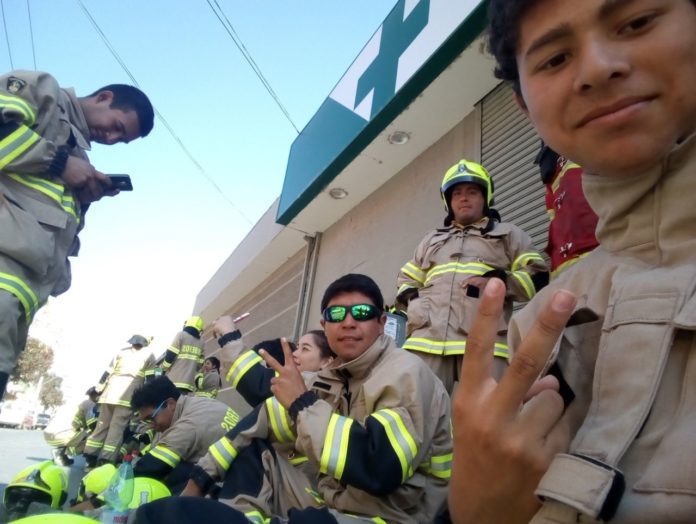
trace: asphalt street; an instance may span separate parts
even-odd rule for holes
[[[51,459],[51,449],[46,443],[43,437],[43,432],[39,430],[24,430],[0,428],[0,501],[6,486],[17,473],[27,466]],[[74,497],[83,474],[84,463],[82,459],[78,458],[73,466],[65,469],[69,476],[69,499]]]

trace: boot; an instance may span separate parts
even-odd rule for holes
[[[83,454],[83,455],[85,459],[85,471],[90,471],[96,467],[97,465],[97,461],[98,457],[97,455],[87,454]]]
[[[54,463],[60,466],[64,466],[65,467],[70,466],[75,462],[67,456],[65,448],[55,448],[52,453],[53,455],[53,459]]]

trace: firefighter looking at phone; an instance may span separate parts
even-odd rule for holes
[[[34,71],[13,71],[0,76],[0,400],[3,395],[8,378],[25,344],[29,326],[37,311],[52,296],[60,295],[70,287],[71,277],[69,256],[77,256],[78,246],[77,235],[84,223],[84,215],[89,205],[103,197],[117,194],[108,177],[89,162],[86,152],[93,142],[109,145],[128,142],[147,135],[153,127],[154,112],[148,97],[135,87],[118,84],[106,86],[85,97],[77,97],[73,89],[61,88],[55,78],[46,73]]]

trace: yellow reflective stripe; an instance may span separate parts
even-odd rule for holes
[[[272,520],[269,518],[265,518],[261,512],[257,511],[252,511],[244,514],[249,521],[254,524],[266,524]]]
[[[59,204],[63,210],[75,218],[80,223],[80,217],[77,213],[77,205],[73,196],[69,193],[65,194],[65,187],[60,184],[54,183],[48,180],[30,175],[20,175],[12,173],[7,176],[18,182],[47,196]]]
[[[541,255],[535,252],[525,252],[518,256],[513,262],[511,267],[512,271],[516,271],[534,261],[538,261],[545,262]]]
[[[307,456],[301,455],[296,455],[291,458],[289,458],[289,462],[294,465],[298,465],[302,463],[306,462],[309,460]]]
[[[432,456],[428,473],[438,478],[444,479],[448,479],[451,477],[452,453],[436,456]]]
[[[246,351],[234,362],[226,376],[226,380],[232,383],[232,387],[236,387],[241,379],[251,367],[258,363],[262,363],[263,359],[253,351]]]
[[[308,487],[303,488],[307,494],[308,493],[319,505],[325,505],[325,501],[321,495],[316,491]]]
[[[178,355],[180,351],[181,350],[173,345],[168,347],[168,351],[174,352],[173,353]]]
[[[160,460],[173,468],[177,466],[181,459],[181,458],[178,454],[166,447],[162,445],[157,445],[148,453],[152,456]]]
[[[389,409],[382,409],[370,415],[375,419],[382,424],[392,447],[398,458],[402,468],[402,482],[413,475],[413,465],[417,452],[417,446],[415,441],[406,427],[401,417],[396,411]]]
[[[101,441],[94,440],[88,438],[86,442],[86,447],[101,449],[104,445],[105,444]]]
[[[188,383],[184,382],[173,382],[173,383],[177,388],[181,389],[185,389],[192,392],[194,390],[194,386]]]
[[[25,312],[27,323],[30,323],[39,306],[38,298],[34,292],[24,281],[17,277],[8,273],[0,272],[0,289],[4,290],[14,295],[21,304]]]
[[[89,426],[96,422],[98,420],[97,417],[93,417],[86,420],[86,426]]]
[[[555,193],[558,189],[561,181],[566,174],[569,169],[579,168],[579,165],[571,161],[567,161],[561,170],[556,177],[552,184],[552,192]]]
[[[210,446],[209,451],[215,460],[222,469],[226,471],[228,470],[232,462],[238,454],[228,438],[224,437]]]
[[[551,273],[551,278],[555,277],[563,270],[567,268],[577,262],[581,259],[590,254],[592,251],[587,252],[583,253],[574,257],[564,262],[554,269]]]
[[[397,296],[400,295],[406,291],[410,289],[419,289],[416,287],[411,285],[404,283],[406,284],[403,284],[399,287],[397,292]]]
[[[200,360],[200,356],[186,353],[182,354],[179,354],[177,358],[180,359],[186,359],[195,361],[199,361]]]
[[[131,406],[130,401],[124,400],[118,400],[120,401],[116,401],[115,404],[126,407],[130,408]]]
[[[535,287],[530,275],[523,271],[515,271],[511,273],[513,277],[515,277],[525,291],[526,295],[530,299],[534,296],[536,292]]]
[[[104,452],[105,451],[110,452],[115,452],[117,448],[115,445],[104,444],[102,448]]]
[[[275,438],[280,442],[294,442],[296,437],[290,427],[289,420],[287,416],[287,411],[278,401],[275,397],[269,397],[266,401],[268,416]]]
[[[423,284],[426,274],[423,270],[414,264],[410,262],[408,262],[401,268],[401,272],[407,276],[420,283]]]
[[[353,419],[333,413],[328,425],[320,462],[320,472],[331,475],[340,481],[345,467],[350,430]]]
[[[66,439],[50,440],[46,440],[46,441],[50,446],[57,447],[62,447],[66,445],[70,440],[70,438],[64,438]]]
[[[440,276],[447,273],[451,273],[470,274],[480,276],[494,269],[492,266],[486,264],[471,262],[467,263],[452,262],[435,266],[428,271],[425,283],[427,285],[436,277]]]
[[[379,517],[369,517],[358,515],[347,513],[343,513],[343,515],[353,518],[358,519],[368,519],[378,524],[387,524],[387,521]]]
[[[410,337],[402,346],[404,349],[442,355],[453,355],[464,354],[466,349],[466,340],[452,341],[442,341],[424,338]],[[494,356],[506,358],[510,356],[508,344],[496,342],[494,349]]]
[[[36,118],[36,114],[29,104],[22,98],[10,95],[0,93],[0,107],[3,107],[16,110],[18,112],[22,115],[24,124],[31,127],[35,122]]]
[[[22,154],[39,140],[40,136],[28,127],[24,126],[20,127],[2,140],[0,140],[0,169],[2,169]]]

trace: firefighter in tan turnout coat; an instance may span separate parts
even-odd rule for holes
[[[145,349],[149,341],[141,335],[134,335],[129,339],[130,347],[120,350],[101,379],[97,389],[102,391],[99,401],[99,415],[96,428],[87,440],[84,452],[88,467],[92,467],[98,462],[104,463],[108,462],[115,463],[120,457],[120,448],[123,441],[123,434],[132,416],[131,399],[134,391],[143,384],[147,370],[153,369],[154,363],[154,357],[149,349]]]
[[[440,190],[447,214],[444,227],[429,232],[417,247],[414,257],[402,267],[399,274],[397,301],[406,306],[408,314],[408,337],[403,347],[418,354],[443,382],[448,392],[452,392],[454,384],[459,378],[462,356],[465,352],[467,335],[479,302],[479,294],[490,276],[504,279],[508,287],[504,315],[500,322],[494,351],[498,375],[504,369],[509,353],[506,337],[508,322],[512,312],[513,301],[526,303],[548,282],[548,271],[545,261],[533,247],[530,236],[514,225],[500,221],[496,211],[490,208],[493,201],[493,181],[484,167],[477,163],[462,159],[445,173]]]

